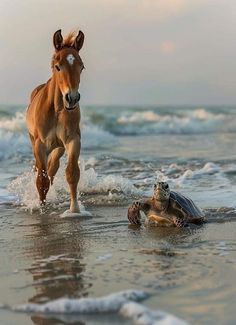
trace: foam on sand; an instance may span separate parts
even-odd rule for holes
[[[61,218],[72,218],[85,217],[89,218],[87,217],[92,217],[92,214],[88,211],[86,211],[84,206],[83,206],[80,201],[79,203],[79,207],[80,211],[78,212],[72,212],[69,210],[67,210],[60,215]]]
[[[123,305],[128,302],[133,301],[139,301],[144,299],[148,297],[148,294],[146,292],[137,290],[128,290],[115,293],[108,295],[103,297],[95,298],[82,298],[76,299],[62,298],[51,301],[43,304],[31,303],[16,306],[12,308],[14,311],[31,313],[54,314],[82,314],[103,313],[118,312]]]
[[[96,298],[81,298],[77,299],[63,298],[58,299],[45,303],[40,304],[34,303],[29,303],[10,307],[2,304],[0,308],[4,308],[19,312],[45,315],[45,317],[51,317],[61,319],[64,314],[64,318],[76,316],[91,315],[104,315],[110,313],[114,313],[123,317],[131,320],[133,324],[140,325],[187,325],[186,322],[170,314],[160,311],[153,310],[137,302],[145,299],[150,296],[147,292],[136,290],[127,290]]]
[[[120,310],[120,314],[125,317],[132,320],[133,324],[140,325],[187,325],[187,322],[184,321],[170,314],[165,313],[161,311],[152,310],[138,303],[133,302],[129,302],[129,303],[124,304]]]

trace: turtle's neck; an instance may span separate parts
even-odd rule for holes
[[[157,210],[163,211],[167,210],[169,203],[169,199],[163,200],[157,200],[157,199],[153,197],[153,199],[152,197],[153,203],[154,205]]]

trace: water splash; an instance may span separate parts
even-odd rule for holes
[[[81,175],[78,187],[81,193],[85,195],[88,194],[99,194],[103,195],[105,200],[110,201],[114,195],[119,194],[125,197],[139,194],[138,189],[134,186],[130,180],[119,175],[114,175],[100,176],[93,167],[86,168],[87,164],[81,158],[80,165]],[[34,169],[30,171],[22,174],[12,181],[8,187],[8,191],[14,195],[16,199],[15,203],[20,205],[31,212],[37,209],[41,209],[35,184],[36,176]],[[47,202],[53,205],[53,208],[61,207],[67,202],[69,202],[68,186],[64,176],[65,164],[65,159],[61,162],[61,166],[55,178],[53,186],[50,187],[47,197]],[[88,163],[92,162],[89,158]],[[81,213],[84,212],[82,208]]]

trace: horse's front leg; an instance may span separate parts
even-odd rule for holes
[[[78,161],[80,153],[80,137],[76,137],[78,138],[72,140],[68,143],[65,145],[68,157],[68,161],[66,169],[66,178],[69,186],[70,192],[70,211],[73,212],[79,212],[79,207],[77,197],[77,188],[80,177],[80,171],[78,163]]]
[[[41,204],[45,204],[47,192],[48,192],[50,184],[49,178],[47,172],[47,155],[46,146],[39,140],[41,139],[37,139],[35,142],[34,149],[34,156],[35,154],[37,173],[36,184]]]
[[[56,174],[59,168],[60,161],[59,163],[59,161],[63,154],[64,154],[65,150],[63,147],[58,147],[60,148],[55,148],[52,152],[51,151],[50,158],[47,165],[48,175],[49,176],[51,185],[53,184],[53,181]]]

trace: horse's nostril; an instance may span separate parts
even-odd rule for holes
[[[66,101],[70,104],[71,100],[71,98],[68,92],[65,96]]]

